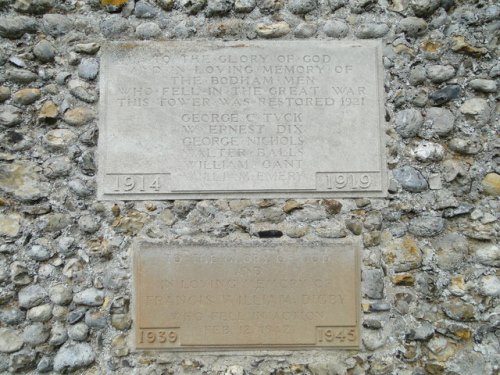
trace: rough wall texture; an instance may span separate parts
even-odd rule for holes
[[[500,6],[493,0],[167,0],[148,1],[116,0],[0,0],[0,373],[43,373],[76,371],[83,374],[364,374],[493,374],[499,373],[499,340],[500,250],[497,241],[499,227],[500,161],[498,133],[498,40],[500,21]],[[384,44],[387,158],[392,177],[388,199],[328,200],[222,200],[102,203],[95,200],[97,112],[100,46],[108,40],[168,39],[195,39],[200,38],[244,39],[265,38],[381,38]],[[128,338],[132,321],[129,247],[135,237],[183,241],[303,241],[360,235],[363,240],[363,344],[360,351],[245,353],[216,355],[131,352]],[[258,239],[261,230],[282,231],[282,238]]]

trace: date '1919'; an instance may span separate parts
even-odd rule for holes
[[[326,176],[327,180],[326,187],[330,190],[365,190],[369,188],[372,184],[372,179],[369,174],[359,173],[333,173]]]

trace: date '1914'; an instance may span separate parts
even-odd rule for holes
[[[149,194],[168,192],[169,190],[167,186],[168,178],[168,174],[112,174],[107,176],[111,183],[110,185],[111,189],[110,193],[120,194],[121,193],[151,193]]]

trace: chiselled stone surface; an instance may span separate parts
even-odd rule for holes
[[[378,42],[269,42],[220,43],[173,42],[165,43],[111,43],[105,49],[101,63],[101,77],[99,197],[103,199],[126,199],[242,197],[307,196],[313,197],[384,196],[386,183],[381,132],[381,96],[380,49]]]
[[[140,242],[136,244],[134,252],[135,326],[135,345],[139,349],[189,350],[263,348],[296,348],[337,347],[354,348],[359,345],[359,241],[343,241],[334,243],[310,244],[306,247],[297,245],[265,246],[254,245],[196,246],[165,245]]]

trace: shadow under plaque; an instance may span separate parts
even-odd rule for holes
[[[377,41],[255,41],[233,42],[206,41],[132,42],[109,43],[102,48],[100,77],[98,198],[108,200],[305,197],[384,197],[387,193],[387,184],[383,122],[383,78],[381,44]]]
[[[198,245],[187,245],[138,242],[133,247],[134,301],[134,345],[137,350],[191,351],[301,349],[334,348],[358,349],[360,344],[360,241],[343,240],[331,243],[273,244],[251,245],[246,244]]]

